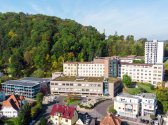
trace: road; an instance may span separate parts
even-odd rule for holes
[[[120,119],[122,120],[128,124],[129,125],[147,125],[139,122],[133,121],[132,121],[125,119]]]
[[[107,108],[111,105],[113,104],[113,100],[107,100],[97,105],[94,109],[90,110],[84,110],[86,109],[81,110],[77,110],[80,111],[78,112],[83,114],[87,112],[92,118],[97,118],[99,120],[103,118],[106,114],[107,112]],[[38,123],[41,117],[49,117],[49,115],[52,109],[52,107],[54,103],[52,104],[53,103],[46,105],[43,106],[43,110],[41,114],[36,118],[36,124]],[[136,121],[131,121],[127,119],[121,119],[126,122],[130,125],[144,125],[146,124],[135,122]],[[65,104],[64,102],[64,98],[63,96],[59,96],[57,99],[57,100],[59,103],[60,104]]]
[[[83,114],[87,112],[90,116],[94,118],[101,119],[105,116],[107,112],[107,108],[111,105],[112,105],[113,101],[111,100],[107,100],[99,104],[95,107],[93,108],[95,109],[89,110],[84,110],[86,109],[78,110],[80,114],[81,113]]]

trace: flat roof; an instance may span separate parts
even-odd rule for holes
[[[31,77],[25,77],[19,80],[23,80],[34,81],[41,82],[48,82],[52,79],[47,78],[43,78]]]
[[[69,76],[62,76],[58,77],[52,81],[73,81],[88,82],[103,82],[104,81],[104,77],[83,77]],[[109,83],[112,83],[118,80],[119,79],[115,78],[109,77],[108,80]]]
[[[50,81],[50,79],[40,78],[30,77],[26,77],[18,80],[10,80],[3,83],[1,84],[14,85],[19,86],[32,87],[37,85],[41,83],[48,82]]]
[[[104,78],[105,77],[82,77],[68,76],[62,76],[58,77],[52,81],[75,81],[88,82],[103,82]]]
[[[99,62],[94,61],[90,62],[64,62],[64,64],[103,64],[103,62]]]
[[[156,98],[156,95],[152,93],[140,93],[142,94],[137,94],[137,96],[140,96],[144,98],[152,99]]]
[[[110,83],[114,83],[115,81],[119,81],[121,79],[110,77],[108,77],[108,82]]]
[[[153,66],[153,64],[144,64],[146,63],[141,64],[137,63],[133,63],[121,62],[121,65],[131,65],[144,66]]]
[[[139,98],[133,95],[131,95],[127,93],[121,93],[121,94],[117,96],[121,97],[132,98],[137,99]]]
[[[11,85],[22,86],[28,87],[32,87],[37,85],[41,83],[37,82],[33,81],[35,82],[33,82],[25,80],[11,80],[7,81],[1,84]]]

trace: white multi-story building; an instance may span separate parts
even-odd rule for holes
[[[117,57],[103,57],[99,58],[95,58],[92,62],[65,62],[63,65],[63,74],[67,76],[72,76],[89,77],[117,77],[118,75],[118,65],[119,61]]]
[[[103,77],[104,75],[105,66],[104,63],[100,63],[86,62],[65,62],[63,65],[63,74],[67,76],[76,76],[91,77]]]
[[[140,94],[136,96],[141,100],[141,112],[140,112],[142,117],[150,116],[151,115],[155,115],[156,113],[157,104],[156,101],[156,95],[155,95],[151,93],[142,93],[144,94]]]
[[[130,56],[122,57],[118,57],[121,63],[123,62],[128,63],[133,63],[135,61],[139,61],[144,60],[144,57],[143,56],[129,55]]]
[[[121,79],[122,77],[122,76],[126,74],[131,77],[133,81],[137,82],[150,83],[156,86],[157,86],[157,84],[162,82],[163,80],[163,64],[143,64],[127,63],[121,63]]]
[[[104,79],[104,77],[84,77],[66,76],[60,76],[50,82],[50,88],[51,94],[55,95],[60,94],[69,94],[69,93],[81,95],[90,96],[99,96],[108,95],[112,97],[112,98],[121,90],[122,86],[121,81],[117,79],[112,78]]]
[[[148,118],[151,114],[155,115],[156,113],[156,106],[157,108],[156,101],[156,96],[154,94],[146,93],[141,93],[143,94],[136,95],[122,94],[116,97],[116,99],[114,101],[114,108],[117,112],[118,115],[126,117],[135,118],[138,116],[141,116],[143,118],[147,117],[148,115]]]
[[[152,40],[154,41],[145,42],[145,63],[151,64],[160,63],[162,64],[163,63],[164,49],[164,42],[159,42],[156,40]]]
[[[131,95],[127,94],[122,94],[118,96],[117,96],[115,100],[114,101],[114,108],[117,112],[118,115],[132,118],[136,118],[139,114],[140,100],[138,97],[135,97]]]

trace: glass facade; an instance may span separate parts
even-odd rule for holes
[[[38,84],[34,86],[30,87],[32,86],[28,86],[16,85],[2,84],[2,89],[6,92],[4,93],[9,94],[22,95],[28,98],[34,98],[36,94],[40,91],[40,84]]]
[[[110,70],[109,68],[110,72],[109,73],[111,77],[116,77],[114,78],[118,77],[118,72],[119,60],[115,59],[111,60],[110,61]]]
[[[103,94],[108,96],[109,94],[108,88],[109,90],[108,80],[106,78],[103,82]]]

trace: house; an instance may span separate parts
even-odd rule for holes
[[[84,125],[83,121],[80,119],[78,119],[76,123],[76,125]]]
[[[112,115],[108,114],[101,120],[100,125],[121,125],[122,121],[120,120],[121,119],[116,116],[112,114],[110,114]]]
[[[64,125],[73,125],[77,122],[78,118],[78,114],[75,107],[72,107],[58,104],[54,104],[52,108],[52,110],[50,114],[50,120],[52,124],[57,125],[63,124]]]
[[[151,93],[143,93],[136,95],[130,95],[125,93],[121,93],[123,94],[118,95],[114,101],[114,108],[117,112],[117,115],[126,117],[135,118],[138,116],[141,116],[142,119],[146,119],[151,117],[148,116],[152,115],[156,115],[156,110],[157,106],[156,99],[156,95]]]
[[[90,115],[92,114],[88,114],[87,112],[85,113],[78,113],[78,118],[79,118],[77,122],[76,121],[76,125],[93,125],[94,124],[95,125],[95,119]]]
[[[1,109],[2,116],[6,117],[10,117],[8,118],[13,117],[17,117],[18,116],[18,112],[21,106],[26,103],[24,97],[23,96],[19,96],[11,95],[6,99],[8,100],[3,101],[2,106],[2,111]]]
[[[151,93],[141,93],[143,94],[138,94],[137,97],[140,98],[141,102],[141,115],[142,117],[146,117],[152,115],[156,115],[156,108],[157,106],[156,95]]]
[[[126,117],[135,118],[138,116],[140,109],[139,110],[140,104],[140,99],[137,97],[135,97],[131,95],[125,93],[123,94],[118,95],[114,101],[114,108],[117,112],[117,115]]]

